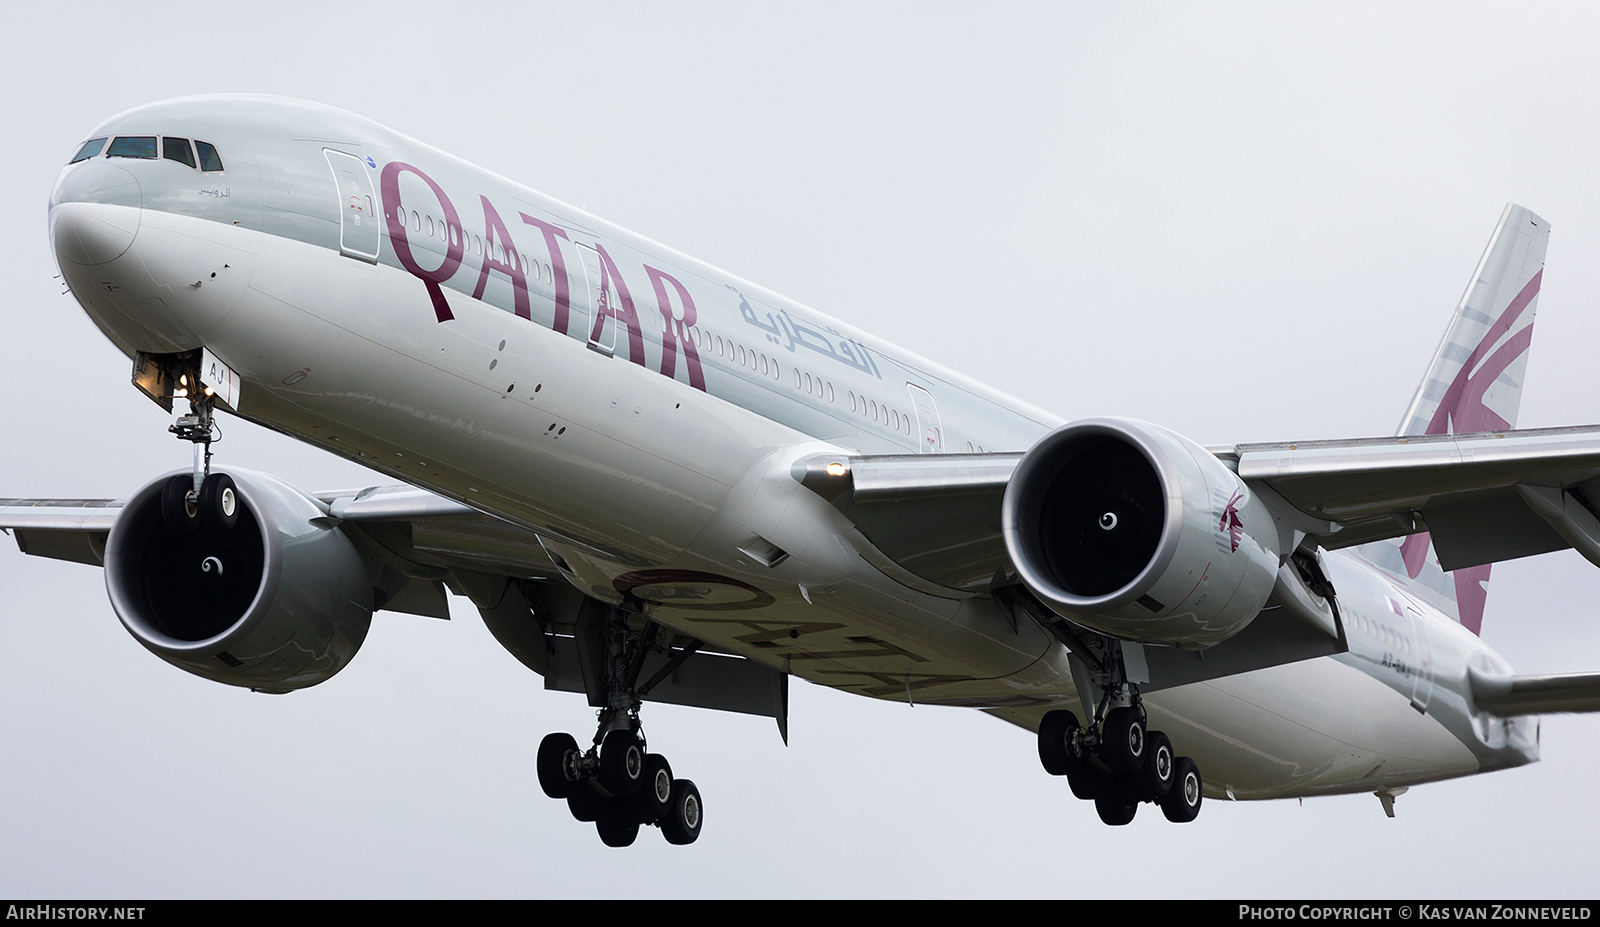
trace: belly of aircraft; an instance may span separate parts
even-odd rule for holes
[[[1205,771],[1207,794],[1217,798],[1260,799],[1366,791],[1477,772],[1480,764],[1471,751],[1438,721],[1411,708],[1405,696],[1359,670],[1325,657],[1154,693],[1145,698],[1152,728],[1166,731],[1178,753],[1192,755]]]

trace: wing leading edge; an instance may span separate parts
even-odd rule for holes
[[[1430,530],[1446,570],[1574,547],[1600,566],[1600,523],[1593,500],[1600,497],[1600,425],[1473,434],[1248,444],[1211,450],[1269,503],[1287,550],[1307,545],[1333,550]],[[796,468],[796,478],[838,508],[886,555],[922,578],[953,589],[977,591],[1008,564],[999,528],[1001,500],[1022,453],[969,455],[815,457]]]
[[[368,556],[378,609],[448,619],[445,589],[471,600],[498,641],[522,663],[544,676],[547,689],[585,693],[595,702],[596,663],[606,658],[595,601],[584,598],[563,576],[561,564],[546,551],[537,533],[422,489],[404,485],[314,494],[326,516],[314,522],[321,527],[346,531]],[[658,646],[643,660],[641,696],[644,700],[773,717],[786,739],[787,679],[783,673],[687,636],[658,631]],[[25,554],[103,567],[106,540],[125,504],[121,499],[0,499],[0,530],[10,530]]]

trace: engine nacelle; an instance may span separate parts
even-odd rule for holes
[[[1138,421],[1101,418],[1069,423],[1037,442],[1020,461],[1005,492],[1002,521],[1006,546],[1023,582],[1053,610],[1075,623],[1121,639],[1192,649],[1209,647],[1241,631],[1268,601],[1279,567],[1278,532],[1267,506],[1220,460],[1192,442],[1161,427]]]
[[[162,490],[172,473],[145,486],[127,502],[109,534],[104,559],[106,582],[112,605],[125,627],[145,647],[164,660],[187,671],[218,682],[278,693],[315,685],[333,676],[351,660],[368,632],[373,607],[372,587],[364,560],[350,540],[328,521],[316,501],[271,475],[231,470],[239,506],[238,524],[223,532],[204,524],[187,534],[168,527],[162,515]]]

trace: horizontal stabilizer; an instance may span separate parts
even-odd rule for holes
[[[1474,700],[1482,711],[1505,717],[1534,714],[1600,711],[1600,673],[1514,676],[1485,676],[1474,671],[1471,675],[1471,688]]]

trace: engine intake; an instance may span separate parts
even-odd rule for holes
[[[107,587],[114,610],[134,639],[167,662],[213,681],[270,692],[284,692],[324,682],[350,662],[366,635],[373,609],[372,587],[363,557],[343,533],[322,520],[326,514],[316,501],[271,475],[230,470],[239,502],[239,521],[227,531],[206,524],[191,532],[174,531],[162,515],[162,491],[171,473],[147,485],[127,502],[108,536],[104,561]]]
[[[1279,565],[1277,529],[1268,509],[1223,462],[1191,441],[1158,426],[1130,420],[1090,419],[1066,425],[1040,440],[1019,462],[1004,496],[1002,523],[1007,549],[1024,583],[1058,614],[1081,625],[1123,639],[1195,649],[1211,646],[1239,632],[1255,617],[1271,593]]]

